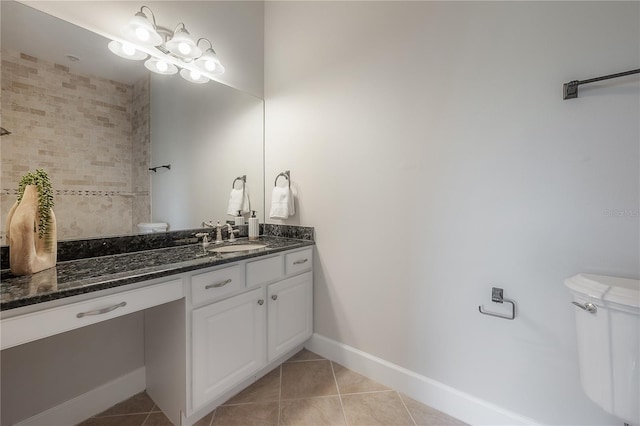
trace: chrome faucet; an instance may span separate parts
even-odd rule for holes
[[[223,242],[222,233],[221,231],[222,229],[223,224],[222,226],[219,222],[219,220],[215,226],[216,230],[216,239],[214,242],[215,244],[219,244]]]
[[[239,229],[233,229],[232,225],[228,223],[227,224],[227,229],[229,236],[228,241],[231,242],[235,242],[235,233],[239,233]]]
[[[219,244],[224,242],[222,235],[222,229],[225,225],[227,227],[227,231],[229,235],[229,242],[235,242],[236,239],[234,234],[240,231],[237,229],[233,229],[232,225],[228,223],[222,224],[218,221],[214,226],[212,220],[208,222],[202,222],[202,226],[208,227],[215,228],[216,232],[216,236],[214,244]],[[201,236],[203,235],[198,235]]]
[[[202,247],[204,248],[208,247],[210,243],[209,240],[209,234],[207,233],[197,233],[194,235],[198,238],[202,238]]]

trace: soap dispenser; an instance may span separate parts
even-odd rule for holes
[[[240,209],[239,211],[238,209],[237,214],[234,218],[234,225],[244,225],[245,223],[245,219],[242,215]]]
[[[252,215],[249,219],[248,240],[257,240],[259,236],[259,226],[258,219],[255,215],[255,211],[252,211]]]

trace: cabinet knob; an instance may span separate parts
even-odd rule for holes
[[[263,305],[264,304],[264,300],[263,299],[259,299],[258,302],[259,305]]]
[[[271,296],[272,300],[275,300],[273,301],[277,300],[278,296],[274,294],[274,295]]]

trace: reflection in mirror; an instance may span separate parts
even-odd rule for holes
[[[231,181],[237,174],[247,174],[255,208],[264,215],[262,166],[263,140],[262,100],[213,82],[206,85],[182,88],[179,77],[162,76],[152,81],[141,63],[118,58],[107,50],[108,39],[14,1],[1,1],[1,25],[2,72],[1,125],[13,134],[3,136],[0,146],[1,165],[0,224],[4,245],[4,219],[14,201],[19,179],[28,171],[43,167],[49,174],[54,186],[59,239],[85,238],[136,233],[138,222],[167,221],[172,230],[199,227],[203,219],[225,220]],[[167,116],[175,105],[161,92],[166,89],[171,91],[177,105],[187,108],[197,104],[197,111],[188,117],[178,114]],[[170,174],[149,172],[149,166],[173,163]],[[191,152],[199,152],[199,160],[181,164],[181,159]],[[211,173],[226,167],[231,175],[223,177]],[[151,215],[151,183],[156,202]],[[177,202],[170,202],[171,208],[165,208],[163,196]],[[151,151],[160,163],[151,164]],[[161,100],[153,109],[151,100]],[[247,106],[249,97],[254,103],[254,107]],[[224,97],[221,101],[214,99],[218,94]],[[176,148],[166,142],[178,143]],[[252,169],[257,161],[260,168]],[[260,114],[247,112],[260,110]],[[156,148],[156,135],[160,145]]]
[[[263,100],[215,82],[204,85],[195,85],[180,78],[153,74],[151,81],[151,132],[153,141],[152,166],[171,164],[171,169],[160,169],[152,175],[152,209],[154,220],[168,223],[174,228],[184,229],[200,226],[203,221],[223,222],[234,218],[227,214],[232,186],[237,177],[246,176],[245,188],[252,209],[258,212],[262,222],[264,218],[263,161],[262,138]],[[242,179],[235,182],[235,188],[239,189],[243,187]]]

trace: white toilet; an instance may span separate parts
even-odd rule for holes
[[[163,223],[160,222],[156,223],[140,223],[137,225],[139,232],[144,234],[147,233],[166,232],[168,225],[167,223]]]
[[[574,299],[580,373],[582,386],[586,394],[603,409],[632,425],[640,425],[640,280],[629,279],[588,274],[579,274],[565,280],[565,285],[570,289]]]

